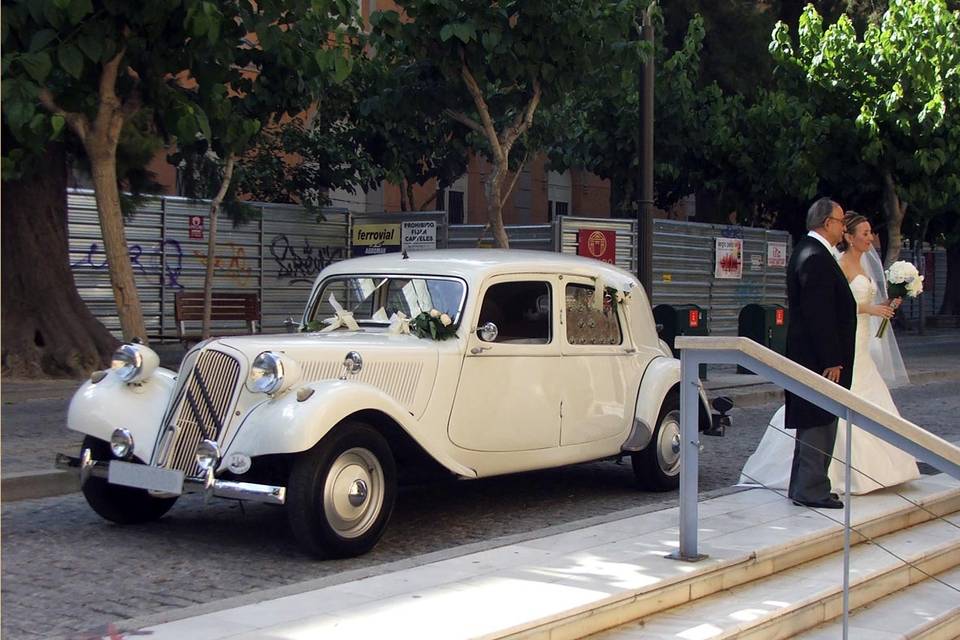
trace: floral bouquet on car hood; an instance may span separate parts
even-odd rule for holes
[[[415,335],[421,338],[429,337],[435,340],[443,340],[456,336],[456,329],[452,325],[452,320],[448,314],[443,313],[436,309],[430,309],[419,314],[410,321],[410,328]]]
[[[920,275],[916,266],[907,261],[897,261],[890,266],[886,273],[888,298],[892,300],[905,297],[915,298],[922,293],[924,276]],[[876,334],[876,338],[882,338],[889,324],[889,319],[883,318]],[[897,307],[900,303],[891,303]]]

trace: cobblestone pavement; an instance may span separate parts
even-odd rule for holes
[[[630,465],[605,462],[469,482],[447,482],[402,489],[389,531],[374,551],[361,558],[317,562],[300,554],[288,530],[282,508],[214,501],[205,507],[198,496],[185,496],[164,519],[151,525],[119,527],[98,519],[78,494],[2,505],[2,636],[25,639],[67,635],[74,638],[104,635],[111,621],[160,613],[172,609],[357,570],[373,574],[383,570],[382,565],[471,543],[497,546],[502,536],[534,537],[544,528],[649,505],[663,507],[675,504],[677,493],[655,494],[634,491]],[[734,426],[725,438],[707,438],[701,460],[701,491],[719,490],[735,483],[743,462],[756,445],[776,404],[733,411]],[[960,440],[960,399],[955,382],[936,382],[893,391],[903,415],[951,441]]]
[[[65,429],[67,411],[71,397],[81,384],[82,380],[2,380],[2,408],[0,414],[2,421],[2,438],[0,442],[4,473],[48,470],[53,468],[54,454],[59,451],[74,453],[79,450],[83,435]]]

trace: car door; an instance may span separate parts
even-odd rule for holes
[[[560,341],[562,354],[563,390],[562,399],[561,444],[565,446],[593,442],[625,433],[630,425],[639,380],[642,374],[627,328],[625,315],[612,290],[605,291],[602,298],[595,298],[595,280],[569,275],[562,280]]]
[[[560,392],[559,379],[560,349],[555,329],[557,318],[555,295],[557,282],[553,276],[526,274],[494,277],[483,285],[471,326],[476,329],[491,321],[498,327],[498,335],[494,341],[482,341],[475,330],[470,333],[449,425],[449,437],[455,445],[470,450],[498,452],[531,450],[558,447],[560,439]]]

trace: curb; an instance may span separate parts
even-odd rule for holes
[[[77,476],[66,471],[54,470],[46,470],[42,471],[34,471],[18,472],[3,474],[0,484],[0,502],[4,503],[23,500],[59,496],[79,491],[79,482]]]

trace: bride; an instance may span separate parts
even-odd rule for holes
[[[892,413],[899,415],[889,391],[888,382],[893,386],[906,382],[906,374],[889,327],[882,339],[874,338],[879,319],[892,317],[894,310],[885,303],[883,268],[872,244],[874,235],[867,218],[851,211],[844,218],[845,231],[840,264],[857,303],[857,331],[851,391],[863,398]],[[854,426],[852,430],[852,461],[850,493],[858,495],[919,478],[919,473],[915,458],[892,445]],[[757,449],[746,462],[740,480],[741,485],[788,489],[795,431],[784,429],[784,410],[782,406],[773,416]],[[841,419],[838,423],[837,435],[828,474],[833,491],[847,493],[844,483],[845,470],[846,422]],[[883,376],[878,368],[875,358],[884,364]]]

